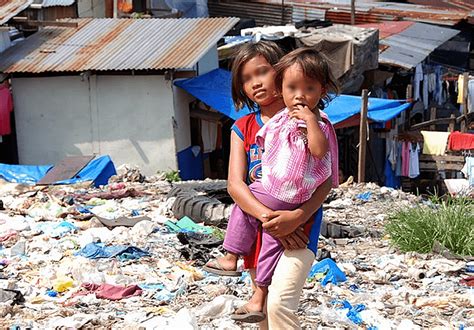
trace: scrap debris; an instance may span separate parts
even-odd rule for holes
[[[136,168],[124,167],[106,186],[95,188],[85,184],[53,186],[27,186],[0,181],[0,326],[25,328],[92,327],[166,329],[196,329],[200,327],[228,329],[240,329],[240,325],[231,320],[229,314],[251,296],[250,278],[246,272],[241,278],[216,277],[201,270],[205,261],[222,253],[221,243],[224,233],[222,229],[195,223],[191,218],[175,219],[172,211],[173,199],[168,193],[174,185],[160,176],[146,178]],[[320,252],[303,291],[299,312],[303,326],[318,324],[329,327],[384,329],[463,328],[474,327],[474,296],[472,292],[474,269],[472,261],[448,259],[438,254],[402,253],[392,246],[382,229],[390,211],[429,202],[417,196],[369,183],[343,186],[333,191],[324,205],[326,236],[320,239]],[[339,226],[338,238],[331,234],[334,226]]]

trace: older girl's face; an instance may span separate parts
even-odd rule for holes
[[[258,55],[245,63],[242,68],[241,75],[244,91],[248,98],[260,106],[266,106],[276,101],[279,97],[275,87],[274,79],[275,75],[275,71],[272,65],[268,62],[264,56]]]

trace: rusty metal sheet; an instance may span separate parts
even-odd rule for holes
[[[37,184],[40,185],[48,185],[53,184],[57,182],[74,178],[80,170],[81,171],[95,156],[71,156],[65,158],[58,163],[50,170],[47,173]]]
[[[4,24],[13,17],[20,13],[22,11],[29,7],[29,5],[33,3],[33,0],[0,0],[0,25]]]
[[[0,54],[0,71],[6,73],[80,72],[89,70],[96,71],[181,69],[190,69],[216,44],[218,40],[238,22],[238,18],[227,17],[223,18],[163,19],[72,19],[68,21],[78,22],[78,28],[46,27],[20,43]]]

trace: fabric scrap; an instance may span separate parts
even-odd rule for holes
[[[203,226],[195,223],[193,220],[186,216],[182,217],[178,222],[167,221],[164,225],[172,232],[191,232],[207,234],[211,234],[214,230],[212,228]]]
[[[10,117],[13,110],[13,101],[11,93],[8,87],[3,84],[0,84],[0,136],[7,135],[11,134],[11,122]]]
[[[74,254],[77,256],[82,256],[91,259],[106,258],[110,258],[117,257],[122,260],[124,259],[129,260],[142,258],[140,257],[151,256],[148,252],[133,246],[126,246],[122,245],[112,246],[106,246],[102,243],[88,243],[84,248]]]
[[[108,284],[102,284],[84,283],[80,286],[85,290],[77,292],[75,296],[81,295],[85,295],[95,293],[96,298],[101,299],[115,300],[119,300],[135,296],[139,296],[144,292],[139,286],[135,285],[123,286],[119,286]]]

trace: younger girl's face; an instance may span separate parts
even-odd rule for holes
[[[282,86],[282,94],[285,104],[289,110],[297,109],[297,105],[306,106],[311,110],[314,110],[319,102],[323,92],[322,84],[318,81],[305,76],[301,67],[296,63],[286,69],[283,75]]]
[[[268,62],[264,56],[258,55],[245,63],[242,68],[241,74],[244,91],[248,98],[260,106],[265,106],[274,102],[278,97],[274,83],[275,71],[272,65]]]

